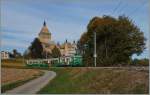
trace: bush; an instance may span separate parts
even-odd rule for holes
[[[149,59],[143,58],[145,59],[134,59],[131,64],[131,65],[140,66],[149,66]]]

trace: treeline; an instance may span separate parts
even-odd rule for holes
[[[149,59],[145,58],[143,59],[134,59],[131,64],[131,65],[138,66],[149,66]]]
[[[18,49],[13,49],[12,52],[9,52],[9,57],[12,58],[22,58],[23,56],[24,55],[20,55],[22,54],[16,50]]]

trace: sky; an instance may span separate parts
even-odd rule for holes
[[[31,44],[31,43],[35,37],[37,37],[43,25],[44,20],[45,20],[49,29],[49,30],[52,34],[52,40],[56,42],[63,43],[66,39],[71,42],[75,40],[76,41],[79,39],[83,32],[86,32],[87,25],[92,18],[96,16],[111,15],[109,16],[117,17],[120,15],[125,15],[129,17],[144,33],[145,38],[147,39],[146,44],[146,48],[143,53],[139,56],[133,55],[133,58],[148,58],[149,56],[148,51],[149,29],[148,24],[149,26],[148,10],[149,6],[148,4],[148,0],[1,0],[1,19],[1,50],[9,51],[10,53],[13,49],[17,49],[19,52],[23,53]]]

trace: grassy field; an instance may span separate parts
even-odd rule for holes
[[[67,67],[63,68],[64,67],[60,67],[56,68],[49,68],[51,69],[45,68],[38,68],[41,69],[46,69],[54,71],[57,73],[57,76],[48,84],[42,89],[38,93],[44,94],[55,93],[88,93],[114,93],[112,94],[121,93],[128,93],[126,94],[133,93],[140,93],[144,94],[148,93],[149,85],[148,87],[149,82],[148,79],[149,75],[148,70],[137,70],[132,68],[128,69],[123,68],[117,69],[119,68],[89,68],[85,67],[81,68],[71,68]],[[25,66],[22,59],[12,60],[13,59],[9,60],[2,60],[2,68],[6,67],[13,68],[23,68],[30,69],[30,68]],[[19,84],[19,85],[23,83],[29,81],[27,80],[22,81],[19,81],[13,84],[14,85],[13,88]],[[2,87],[7,89],[13,85],[11,84],[7,85],[4,86],[6,87]]]
[[[8,68],[2,68],[1,73],[1,84],[2,84],[1,88],[1,92],[3,93],[8,90],[10,90],[18,86],[22,85],[27,82],[36,78],[44,74],[43,72],[39,70],[23,69]]]
[[[16,81],[21,80],[27,79],[32,77],[37,76],[43,72],[39,70],[27,69],[29,70],[25,69],[21,69],[9,68],[1,68],[1,84],[3,85],[4,84],[8,84]]]
[[[148,88],[149,90],[148,83],[148,71],[137,70],[133,69],[115,69],[97,68],[56,68],[52,68],[51,70],[55,71],[57,74],[56,78],[54,79],[42,89],[38,93],[44,94],[53,93],[76,93],[115,93],[113,94],[120,93],[144,93],[142,94],[148,93]]]
[[[24,60],[20,58],[21,59],[11,59],[1,60],[1,66],[4,67],[17,67],[15,68],[19,67],[17,68],[21,67],[25,67],[25,65]]]

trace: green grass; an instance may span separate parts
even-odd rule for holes
[[[22,85],[30,81],[43,75],[45,73],[41,71],[40,74],[36,75],[33,76],[33,77],[23,80],[19,80],[15,82],[10,83],[2,85],[1,88],[1,93],[3,93],[7,91],[8,90],[10,90],[17,87]]]
[[[107,69],[100,69],[74,68],[52,68],[51,70],[55,71],[57,74],[58,75],[43,88],[37,93],[44,94],[60,94],[60,93],[64,94],[68,94],[75,93],[75,94],[82,93],[90,94],[101,93],[111,93],[115,94],[122,93],[128,94],[129,93],[135,94],[133,93],[141,93],[143,94],[148,93],[148,86],[145,84],[148,84],[148,74],[145,76],[137,74],[137,76],[133,77],[136,72],[132,72],[127,70]],[[135,79],[140,80],[141,80],[138,84]],[[146,81],[142,81],[143,79],[141,78],[146,78]],[[144,73],[148,73],[146,72],[143,72],[140,74]],[[139,76],[141,77],[138,77]]]

